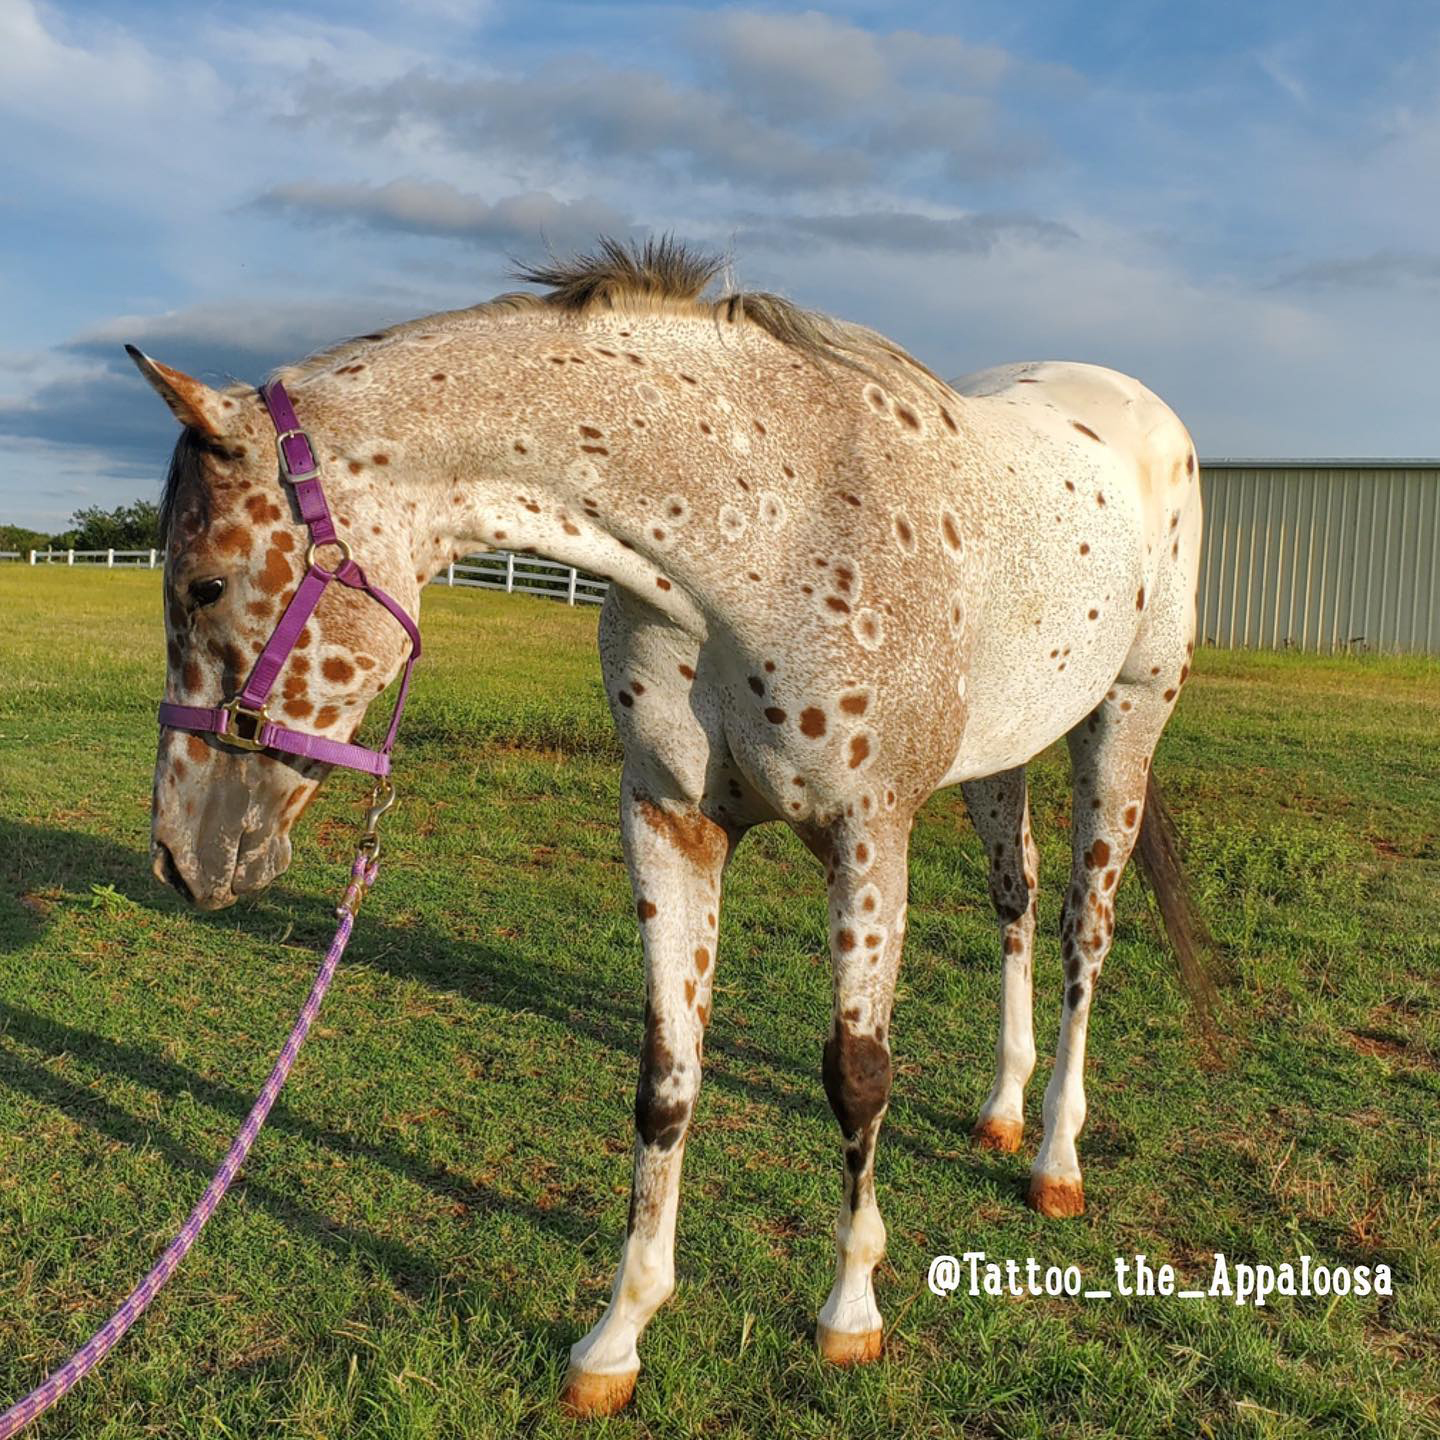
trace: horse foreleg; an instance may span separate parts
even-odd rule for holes
[[[639,1369],[637,1342],[648,1321],[675,1289],[674,1240],[685,1137],[699,1090],[703,1033],[710,1013],[722,875],[732,842],[727,830],[691,805],[676,805],[649,797],[628,775],[622,785],[622,829],[643,944],[647,981],[644,1040],[635,1101],[636,1140],[628,1227],[609,1305],[595,1327],[572,1348],[562,1406],[575,1415],[611,1414],[629,1401]]]
[[[905,927],[908,827],[897,825],[888,830],[840,827],[820,850],[828,860],[830,937],[834,977],[834,1006],[831,1031],[823,1049],[823,1085],[844,1139],[844,1183],[836,1230],[837,1262],[834,1284],[818,1318],[817,1343],[824,1357],[838,1364],[864,1363],[880,1356],[883,1325],[873,1290],[873,1271],[885,1252],[886,1233],[876,1200],[874,1181],[875,1147],[891,1089],[889,1027]]]

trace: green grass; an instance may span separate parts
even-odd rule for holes
[[[635,1406],[595,1436],[1440,1436],[1440,838],[1440,669],[1431,661],[1203,653],[1157,759],[1208,916],[1229,957],[1227,1064],[1205,1064],[1140,888],[1127,880],[1091,1032],[1084,1220],[1041,1222],[1021,1202],[1048,1062],[1033,1081],[1025,1154],[1007,1158],[971,1151],[964,1137],[991,1078],[998,952],[978,848],[956,792],[932,800],[915,831],[910,938],[893,1033],[898,1079],[877,1165],[891,1248],[876,1285],[890,1331],[885,1361],[861,1373],[833,1372],[812,1356],[810,1327],[830,1282],[840,1146],[817,1079],[830,998],[820,875],[789,833],[769,827],[748,838],[731,870],[705,1084],[687,1153],[676,1296],[649,1327]],[[146,1320],[37,1433],[52,1437],[431,1437],[577,1434],[553,1408],[568,1348],[602,1309],[627,1212],[632,1091],[641,1031],[641,966],[617,832],[617,755],[593,657],[594,614],[527,599],[431,591],[425,600],[426,657],[400,751],[402,806],[387,823],[385,872],[298,1068],[233,1193]],[[145,1268],[193,1203],[264,1077],[330,931],[360,785],[339,777],[300,827],[295,868],[267,897],[212,917],[190,913],[147,872],[147,807],[162,659],[155,575],[40,573],[0,569],[0,1397],[15,1398],[88,1334]],[[1277,1300],[1258,1312],[1216,1302],[936,1299],[923,1284],[932,1254],[970,1250],[1080,1264],[1098,1282],[1114,1256],[1142,1252],[1200,1280],[1217,1248],[1240,1260],[1318,1259],[1393,1266],[1393,1298]],[[1067,865],[1064,756],[1052,752],[1031,767],[1042,877],[1037,1024],[1042,1057],[1053,1048],[1060,992],[1056,909]]]

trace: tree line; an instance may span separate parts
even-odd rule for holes
[[[55,534],[48,534],[14,524],[0,524],[0,551],[18,551],[24,554],[32,549],[119,550],[145,550],[159,546],[159,509],[154,502],[141,499],[108,511],[97,506],[83,508],[73,513],[70,528]]]

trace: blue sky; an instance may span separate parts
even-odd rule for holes
[[[1136,373],[1180,411],[1204,455],[1432,455],[1440,444],[1440,9],[1429,0],[1182,3],[1142,0],[732,6],[484,0],[278,4],[0,4],[0,519],[58,529],[76,507],[154,494],[173,436],[172,421],[122,355],[126,340],[209,380],[248,379],[344,335],[505,290],[508,259],[581,247],[599,231],[638,236],[665,229],[732,254],[735,279],[883,329],[947,376],[1011,360],[1069,357]]]

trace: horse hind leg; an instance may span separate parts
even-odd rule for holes
[[[1151,758],[1174,702],[1173,682],[1146,674],[1137,682],[1126,681],[1123,672],[1104,700],[1067,738],[1072,762],[1072,870],[1062,912],[1061,946],[1065,980],[1056,1060],[1044,1101],[1044,1139],[1032,1166],[1028,1204],[1051,1218],[1075,1216],[1084,1212],[1084,1194],[1076,1141],[1086,1115],[1083,1074],[1089,1013],[1100,971],[1113,942],[1115,893],[1140,831]]]
[[[963,785],[962,790],[970,816],[988,857],[990,895],[1000,925],[1001,959],[1001,992],[995,1080],[972,1131],[972,1139],[981,1147],[1010,1153],[1019,1149],[1023,1132],[1024,1091],[1034,1069],[1036,1055],[1033,1032],[1032,965],[1036,910],[1038,858],[1030,829],[1027,782],[1024,766]]]

